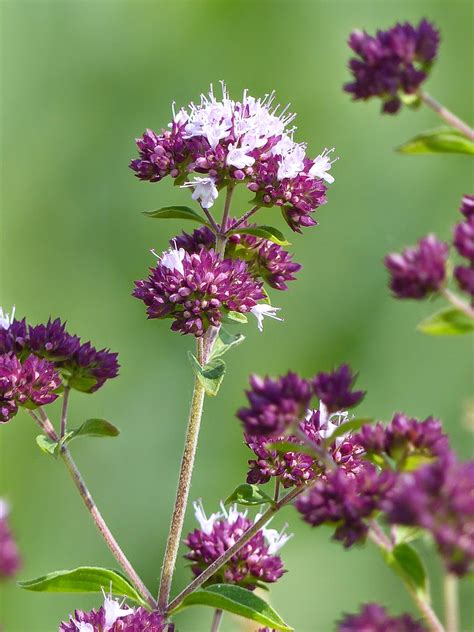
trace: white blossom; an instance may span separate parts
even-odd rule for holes
[[[88,623],[82,622],[72,619],[72,621],[76,627],[77,631],[78,632],[94,632],[94,628],[92,624]]]
[[[10,507],[8,503],[5,499],[1,498],[0,499],[0,520],[3,520],[7,518],[10,512]]]
[[[104,592],[104,603],[103,605],[105,617],[105,623],[104,632],[108,632],[112,628],[116,622],[120,617],[125,617],[134,613],[134,610],[128,607],[122,608],[123,600],[121,604],[118,600],[113,599],[111,593],[108,597]]]
[[[266,525],[261,528],[261,531],[267,543],[268,547],[268,553],[272,555],[277,553],[293,536],[295,534],[284,534],[288,526],[287,523],[280,532],[278,530],[274,529],[267,528],[267,526],[271,521],[270,519]],[[263,515],[258,512],[254,519],[254,523],[258,522]]]
[[[242,169],[246,167],[254,164],[255,160],[252,156],[247,155],[247,151],[248,152],[252,150],[249,146],[237,147],[230,143],[228,150],[227,160],[227,164],[234,166],[238,169]]]
[[[193,506],[195,511],[195,515],[196,519],[199,524],[201,529],[205,534],[209,535],[212,531],[214,524],[219,520],[225,515],[218,512],[211,514],[208,518],[206,515],[201,500],[199,500],[195,502],[194,501]]]
[[[283,319],[277,316],[276,312],[281,310],[281,308],[276,307],[263,303],[258,304],[251,308],[251,312],[257,319],[257,325],[260,332],[264,331],[263,330],[263,322],[265,317],[269,317],[279,321],[283,321]]]
[[[192,200],[198,200],[203,208],[208,209],[213,206],[214,202],[218,196],[218,191],[213,178],[209,177],[197,177],[192,181],[181,185],[181,188],[194,188],[194,191],[192,195]]]
[[[330,149],[325,148],[323,152],[318,156],[314,159],[313,164],[309,171],[309,174],[314,177],[317,177],[323,179],[330,184],[335,181],[334,177],[329,173],[333,163],[338,159],[336,158],[331,161],[329,157],[329,154],[334,151],[334,148]]]
[[[183,261],[185,257],[185,250],[182,248],[177,249],[175,244],[175,246],[163,252],[161,256],[157,255],[157,253],[152,248],[151,252],[157,257],[160,262],[160,265],[172,271],[177,271],[184,276],[184,270]]]
[[[2,308],[0,306],[0,329],[9,329],[14,319],[15,311],[15,306],[13,306],[11,313],[12,314],[5,313],[7,312],[4,313]]]

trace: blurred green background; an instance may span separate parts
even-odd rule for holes
[[[472,189],[471,168],[467,156],[407,157],[395,154],[392,147],[439,122],[428,110],[381,117],[378,103],[353,104],[340,87],[348,79],[346,38],[352,28],[385,28],[398,20],[433,19],[442,31],[442,45],[428,90],[464,118],[472,116],[472,4],[467,1],[271,1],[79,2],[3,0],[1,4],[2,90],[1,304],[36,323],[60,315],[75,333],[120,353],[121,374],[94,396],[73,394],[71,422],[77,425],[90,416],[108,417],[123,430],[119,440],[78,442],[73,451],[93,494],[121,544],[151,587],[157,583],[175,487],[193,379],[185,356],[194,340],[169,332],[168,322],[146,321],[143,305],[131,297],[133,280],[144,276],[153,259],[148,249],[161,249],[181,228],[179,221],[152,222],[139,212],[173,203],[189,204],[189,192],[173,188],[169,181],[152,185],[136,180],[126,165],[135,154],[134,140],[147,126],[158,130],[169,121],[171,101],[183,106],[223,78],[235,97],[246,87],[257,96],[276,88],[278,99],[298,113],[297,140],[307,140],[311,156],[334,145],[339,156],[328,204],[319,210],[320,225],[294,237],[295,258],[305,267],[287,293],[273,292],[273,302],[283,308],[285,324],[268,321],[262,335],[252,323],[246,328],[247,342],[228,356],[228,373],[218,398],[207,401],[191,497],[203,499],[210,512],[244,478],[249,451],[242,444],[241,428],[234,416],[251,372],[278,374],[292,368],[308,376],[346,360],[360,373],[359,384],[369,392],[359,412],[387,420],[397,409],[422,418],[431,414],[442,418],[463,458],[470,454],[473,441],[464,421],[472,382],[472,346],[468,339],[436,339],[416,333],[415,324],[437,306],[391,300],[381,259],[390,250],[399,249],[431,231],[448,238],[462,194]],[[35,444],[35,427],[23,413],[1,429],[1,492],[13,505],[12,519],[24,561],[22,579],[77,565],[115,565],[60,463],[44,457]],[[373,549],[346,551],[331,541],[329,529],[311,530],[289,509],[274,524],[289,522],[296,535],[282,552],[289,573],[271,589],[271,599],[284,618],[300,632],[330,632],[342,611],[354,611],[362,601],[380,601],[396,613],[412,609],[409,599]],[[30,594],[11,585],[1,587],[1,620],[7,632],[52,632],[74,607],[88,608],[98,604],[97,597]],[[179,631],[199,632],[209,630],[211,612],[197,608],[178,617]],[[463,585],[463,629],[469,629],[469,588]],[[181,562],[173,590],[183,588],[191,574]],[[439,597],[439,568],[432,562],[435,595]],[[223,631],[242,629],[227,618]],[[192,512],[188,512],[186,530],[195,527]]]

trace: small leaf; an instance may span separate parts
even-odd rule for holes
[[[249,321],[246,315],[242,313],[235,311],[230,311],[225,314],[223,318],[224,322],[235,322],[243,324],[245,324]]]
[[[53,456],[57,456],[58,452],[58,443],[41,434],[36,437],[37,444],[42,451],[46,454]]]
[[[416,328],[426,334],[438,336],[445,335],[456,335],[468,333],[474,331],[474,319],[469,318],[464,312],[455,308],[447,308],[430,316],[421,322]]]
[[[73,593],[99,593],[111,590],[114,594],[125,597],[148,609],[148,605],[124,576],[117,571],[98,567],[80,567],[72,570],[57,571],[31,580],[17,582],[18,586],[24,589],[40,592]]]
[[[372,418],[355,418],[340,424],[325,441],[325,445],[331,445],[335,439],[344,435],[350,432],[357,431],[364,425],[373,423],[375,420]]]
[[[152,211],[144,211],[143,213],[150,218],[163,219],[181,219],[194,221],[203,224],[207,224],[204,218],[199,214],[187,206],[170,206],[168,207],[164,207],[160,209]]]
[[[221,328],[217,339],[214,345],[212,353],[210,357],[211,360],[220,357],[229,351],[233,347],[237,346],[245,340],[245,336],[241,334],[232,334],[228,332]]]
[[[417,539],[423,536],[424,534],[423,530],[418,527],[399,525],[395,526],[395,538],[397,544],[408,543]]]
[[[239,485],[225,501],[225,505],[236,503],[247,506],[268,504],[275,505],[275,503],[273,499],[256,485],[246,484]]]
[[[264,225],[266,226],[246,227],[237,228],[228,232],[231,234],[247,234],[262,238],[273,242],[279,245],[284,246],[290,245],[290,242],[287,241],[284,236],[279,230],[274,227]]]
[[[214,584],[205,589],[197,590],[186,597],[173,612],[176,612],[190,606],[200,605],[223,610],[256,622],[267,627],[286,632],[292,632],[294,629],[288,626],[268,603],[250,591],[239,586],[227,584]]]
[[[68,441],[82,436],[103,437],[115,437],[120,434],[120,430],[107,420],[99,418],[91,418],[84,422],[78,429],[71,431]]]
[[[218,358],[212,360],[202,367],[196,357],[190,352],[188,353],[191,365],[195,374],[198,378],[208,395],[213,396],[217,395],[219,389],[225,374],[226,368],[224,361]]]
[[[406,579],[419,594],[423,595],[427,595],[427,575],[422,561],[416,550],[405,542],[396,545],[388,555],[388,563],[396,572]]]
[[[457,130],[450,127],[442,127],[424,132],[414,137],[414,138],[397,148],[398,152],[406,154],[422,154],[445,153],[457,153],[474,155],[474,142],[470,140]]]
[[[90,393],[93,388],[97,383],[97,379],[91,377],[76,375],[72,375],[68,380],[68,386],[73,389],[86,393]]]

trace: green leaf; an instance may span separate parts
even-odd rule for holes
[[[214,584],[205,589],[197,590],[186,597],[172,613],[179,611],[187,607],[199,605],[223,610],[256,622],[262,625],[278,630],[286,632],[292,632],[294,629],[288,626],[268,603],[250,591],[239,586],[227,584]]]
[[[244,335],[239,333],[237,334],[232,334],[228,332],[221,328],[218,337],[216,341],[211,355],[210,360],[220,357],[229,351],[233,347],[240,345],[245,339]]]
[[[375,420],[372,418],[355,418],[340,424],[326,440],[324,445],[330,445],[334,442],[336,438],[340,437],[350,432],[357,431],[364,425],[373,423]]]
[[[245,324],[249,321],[246,315],[242,313],[234,311],[229,311],[224,316],[224,322],[235,322],[243,324]]]
[[[113,594],[123,596],[144,607],[149,608],[147,604],[125,577],[117,571],[98,567],[81,567],[71,570],[58,571],[30,580],[18,582],[18,586],[24,589],[39,592],[72,593],[99,593],[103,590],[107,592],[111,590]]]
[[[226,366],[223,360],[218,358],[212,360],[202,367],[196,357],[190,352],[188,352],[191,365],[195,374],[198,378],[208,395],[213,396],[217,395],[219,389],[225,374]]]
[[[423,536],[424,532],[421,528],[412,526],[396,525],[395,528],[395,538],[397,544],[408,543],[417,539]]]
[[[398,152],[406,154],[422,154],[445,153],[457,153],[474,155],[474,142],[465,137],[460,131],[450,127],[441,127],[421,133],[397,148]]]
[[[418,469],[422,466],[430,463],[434,461],[436,457],[419,454],[412,454],[403,459],[401,465],[401,470],[410,472]]]
[[[240,484],[225,501],[225,505],[236,503],[247,506],[268,504],[275,505],[275,503],[273,499],[256,485],[248,484]]]
[[[387,560],[390,566],[409,583],[417,593],[423,596],[427,595],[428,588],[427,575],[422,561],[416,550],[411,546],[405,542],[397,544],[387,556]]]
[[[41,434],[36,437],[36,442],[40,449],[46,454],[53,456],[57,456],[58,452],[58,443]]]
[[[474,331],[474,319],[469,318],[464,312],[455,308],[447,308],[430,316],[421,322],[417,328],[423,333],[436,336],[449,335],[456,335],[468,333]]]
[[[159,219],[181,219],[193,221],[203,224],[207,224],[206,220],[199,214],[187,206],[168,206],[170,207],[165,207],[152,211],[145,211],[143,212],[147,217]]]
[[[77,429],[70,432],[67,441],[69,441],[78,437],[86,436],[95,437],[117,437],[120,433],[119,429],[107,420],[99,418],[91,418],[86,421]]]
[[[90,393],[93,388],[97,383],[97,381],[95,378],[91,377],[76,375],[72,375],[68,380],[68,386],[73,389],[86,393]]]
[[[274,227],[265,225],[263,226],[249,227],[245,227],[237,228],[233,230],[229,231],[229,234],[247,234],[255,236],[260,237],[273,242],[279,245],[284,246],[290,245],[290,242],[287,241],[282,233]]]

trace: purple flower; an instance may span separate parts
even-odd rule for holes
[[[409,23],[397,24],[387,31],[378,31],[375,37],[361,31],[352,31],[348,43],[356,55],[348,64],[355,81],[346,84],[343,89],[351,94],[354,100],[365,100],[377,96],[383,100],[382,111],[393,115],[400,109],[402,102],[401,95],[410,95],[415,94],[428,75],[431,66],[436,56],[439,42],[439,33],[431,23],[423,19],[416,28]]]
[[[385,453],[396,461],[402,469],[409,456],[419,456],[429,458],[440,456],[449,450],[448,436],[443,433],[441,422],[431,417],[421,422],[402,413],[396,413],[390,423],[385,427],[379,423],[372,425],[368,424],[363,426],[354,438],[368,453],[381,454]]]
[[[467,218],[474,216],[474,195],[465,194],[462,199],[461,202],[460,212]]]
[[[470,262],[474,264],[474,215],[469,216],[463,221],[457,224],[454,229],[453,242],[456,249],[461,256],[467,258]]]
[[[70,334],[65,330],[66,324],[63,324],[59,318],[52,321],[49,319],[46,325],[41,324],[33,327],[31,325],[28,330],[28,346],[31,351],[37,355],[53,361],[57,361],[69,359],[77,350],[80,345],[80,339],[76,336]]]
[[[409,614],[404,614],[398,617],[391,617],[383,606],[373,603],[363,605],[359,613],[346,615],[343,620],[339,622],[338,632],[427,632],[427,630],[420,621],[415,621]]]
[[[0,580],[13,577],[17,572],[21,566],[21,562],[17,546],[15,541],[8,521],[9,511],[9,507],[5,500],[0,497]]]
[[[24,350],[27,338],[27,327],[25,319],[19,321],[14,319],[15,308],[13,308],[11,316],[7,314],[4,314],[2,309],[0,306],[0,353],[8,353],[12,352],[16,354],[20,354]]]
[[[148,318],[163,318],[170,317],[174,319],[171,328],[184,334],[192,334],[199,338],[211,326],[219,326],[226,314],[230,311],[245,313],[250,312],[264,296],[262,285],[251,277],[244,262],[240,260],[223,259],[213,250],[202,249],[197,253],[189,254],[181,248],[166,251],[151,272],[147,280],[137,281],[133,295],[143,301],[147,307]]]
[[[390,287],[395,297],[402,299],[422,299],[439,290],[445,281],[446,273],[446,262],[448,254],[448,245],[436,239],[435,235],[430,235],[418,241],[418,246],[414,248],[408,248],[401,253],[393,253],[385,257],[385,265],[391,277],[390,282]]]
[[[246,432],[252,436],[278,436],[285,430],[298,422],[308,407],[312,397],[312,389],[309,381],[302,378],[295,373],[289,372],[284,376],[275,379],[268,377],[262,378],[253,374],[250,378],[251,389],[245,392],[251,407],[239,409],[236,416],[243,422]]]
[[[324,524],[333,524],[336,528],[333,536],[335,540],[341,541],[346,548],[365,540],[368,529],[367,522],[380,507],[394,481],[393,473],[386,471],[378,472],[376,468],[370,464],[366,464],[354,474],[342,468],[327,472],[326,475],[317,480],[308,491],[298,498],[295,506],[302,516],[303,520],[313,526],[318,526]]]
[[[21,377],[21,364],[17,358],[12,354],[2,354],[0,357],[0,423],[5,423],[15,416],[18,410],[17,395],[18,387]]]
[[[272,583],[278,580],[284,573],[283,564],[276,552],[292,537],[265,527],[247,542],[245,546],[217,571],[207,583],[230,583],[239,585],[253,591],[261,582]],[[186,537],[185,544],[191,550],[184,557],[192,562],[191,568],[195,576],[199,576],[208,566],[217,559],[253,525],[253,521],[247,518],[247,512],[239,513],[234,505],[227,512],[222,505],[222,512],[206,517],[201,503],[194,503],[196,517],[200,525],[200,529],[195,530]]]
[[[104,605],[97,610],[92,610],[88,612],[77,610],[70,617],[69,621],[60,623],[59,632],[146,632],[164,632],[166,628],[165,620],[159,612],[150,612],[141,607],[133,609],[126,606],[108,596],[105,596]]]
[[[464,575],[472,570],[474,559],[474,461],[462,463],[458,461],[453,453],[447,452],[437,460],[412,472],[401,475],[384,505],[390,523],[420,527],[429,531],[433,537],[448,570],[460,576]]]
[[[108,349],[96,350],[89,341],[80,345],[72,356],[59,364],[62,371],[67,377],[69,386],[75,389],[83,392],[92,393],[101,388],[106,381],[117,376],[119,368],[118,359],[118,354],[112,352]]]
[[[460,289],[474,297],[474,267],[456,266],[454,271],[454,275],[459,285]]]
[[[277,115],[279,106],[275,106],[273,93],[262,99],[255,99],[245,91],[240,101],[230,99],[226,86],[222,82],[222,99],[216,99],[212,86],[208,95],[201,95],[201,101],[177,112],[173,111],[173,120],[161,135],[148,130],[136,141],[140,158],[131,161],[130,166],[139,179],[155,182],[169,175],[181,186],[194,190],[192,195],[205,209],[212,206],[221,188],[231,182],[235,184],[242,182],[256,194],[254,202],[261,206],[281,206],[285,217],[293,230],[301,231],[301,227],[316,224],[310,214],[325,201],[326,182],[330,183],[335,180],[329,172],[334,161],[329,159],[329,151],[325,150],[313,160],[306,156],[306,144],[293,141],[294,128],[290,125],[296,117],[285,108]],[[188,180],[194,174],[201,174],[205,177],[198,177]]]
[[[291,435],[274,438],[270,441],[261,437],[246,436],[246,443],[257,457],[248,461],[250,469],[247,475],[247,482],[251,484],[265,484],[273,477],[278,477],[284,487],[299,486],[312,479],[317,475],[313,467],[315,463],[315,458],[309,454],[299,451],[281,451],[269,447],[269,443],[293,443],[299,447],[305,444]]]
[[[314,389],[317,396],[324,404],[329,412],[341,411],[358,405],[365,395],[365,391],[351,391],[357,376],[352,374],[350,367],[346,364],[342,364],[341,366],[331,372],[327,373],[322,372],[318,373],[314,379]]]

